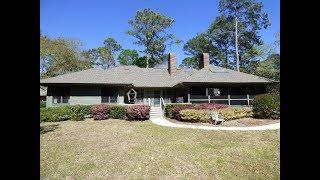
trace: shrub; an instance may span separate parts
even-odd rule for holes
[[[194,122],[211,122],[211,114],[212,110],[208,109],[183,109],[185,110],[181,110],[179,114],[180,118],[179,120],[183,121]],[[231,107],[227,108],[224,108],[216,109],[213,111],[217,111],[221,117],[225,120],[230,120],[242,118],[251,117],[253,113],[252,114],[252,109],[248,107]]]
[[[40,108],[46,107],[46,101],[40,101]]]
[[[212,110],[225,108],[229,107],[229,106],[225,104],[209,103],[200,103],[202,104],[197,104],[193,105],[195,106],[195,109],[207,109]]]
[[[280,91],[280,83],[273,83],[271,84],[266,86],[266,91],[269,93],[279,93]]]
[[[208,110],[202,110],[190,109],[180,110],[181,119],[182,121],[193,122],[209,122],[211,121],[210,112],[209,114]]]
[[[110,108],[108,104],[99,104],[97,105],[93,105],[91,109],[91,110],[93,117],[94,120],[101,120],[108,119],[109,117]]]
[[[72,114],[72,110],[71,110],[70,106],[61,106],[59,107],[50,107],[40,108],[40,122],[55,122],[64,121],[70,119]]]
[[[146,105],[129,105],[131,106],[126,106],[126,118],[129,120],[144,120],[149,119],[150,115],[150,106]]]
[[[186,109],[194,109],[194,105],[188,104],[190,105],[185,105],[177,106],[172,109],[172,118],[177,120],[181,120],[180,111]]]
[[[167,105],[166,103],[165,112],[166,117],[171,118],[173,117],[172,110],[174,107],[181,106],[189,105],[192,103],[168,103]]]
[[[70,107],[72,112],[71,119],[72,120],[77,121],[84,120],[85,114],[85,110],[84,106],[79,105],[75,105]]]
[[[266,93],[268,94],[256,95],[252,103],[253,107],[253,116],[256,118],[268,118],[275,119],[280,118],[280,97],[278,93]]]
[[[82,108],[84,113],[85,117],[92,117],[92,113],[91,109],[93,105],[81,105]]]
[[[226,108],[217,110],[218,114],[222,116],[224,120],[230,120],[242,118],[252,117],[253,114],[252,109],[253,108],[245,107],[228,107],[230,108]]]
[[[200,104],[187,104],[181,105],[174,107],[171,111],[172,115],[171,118],[173,118],[177,120],[181,120],[180,111],[186,109],[206,110],[212,110],[225,108],[229,107],[228,105],[212,103],[204,103]]]
[[[124,119],[126,115],[126,108],[123,106],[117,105],[113,105],[115,106],[111,106],[110,109],[110,117],[116,119]]]

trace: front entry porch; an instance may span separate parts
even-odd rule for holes
[[[217,84],[202,84],[196,85],[192,84],[188,84],[173,88],[132,88],[125,91],[128,92],[133,89],[136,93],[135,99],[131,100],[129,96],[125,98],[125,103],[132,104],[148,104],[153,107],[161,107],[161,100],[165,103],[215,103],[233,105],[250,105],[255,95],[265,93],[265,86],[261,85],[251,85],[249,84],[245,85],[227,84],[229,85]]]
[[[127,96],[125,100],[126,103],[131,104],[144,104],[149,105],[153,107],[160,107],[161,105],[161,98],[164,102],[165,103],[169,103],[173,102],[173,96],[170,94],[169,94],[167,89],[146,88],[143,89],[141,88],[133,88],[128,91]],[[136,95],[132,94],[133,91],[134,93],[135,91]]]

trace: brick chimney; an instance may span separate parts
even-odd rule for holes
[[[208,69],[209,67],[209,54],[207,53],[203,53],[200,60],[199,65],[199,69]]]
[[[173,53],[169,53],[168,58],[168,71],[170,75],[170,76],[174,76],[175,75],[177,71],[176,64],[176,55]]]

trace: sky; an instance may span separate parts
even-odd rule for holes
[[[178,65],[186,56],[183,50],[183,44],[193,37],[198,33],[206,31],[216,16],[219,16],[218,7],[219,0],[40,0],[40,28],[42,33],[52,38],[61,37],[82,40],[84,49],[95,48],[103,45],[103,40],[107,37],[115,38],[118,43],[125,49],[131,49],[142,50],[142,47],[134,44],[135,39],[125,33],[130,27],[128,20],[134,17],[136,11],[146,8],[149,8],[172,18],[176,21],[168,31],[172,33],[178,38],[183,41],[180,45],[174,45],[166,48],[166,52],[172,52],[176,53],[177,61]],[[265,30],[260,30],[260,35],[266,44],[272,44],[276,39],[275,34],[280,31],[280,0],[259,0],[264,4],[264,9],[268,14],[271,25]]]

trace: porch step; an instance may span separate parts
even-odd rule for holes
[[[162,117],[164,116],[163,112],[161,108],[162,107],[151,107],[150,112],[150,116],[151,118]]]

